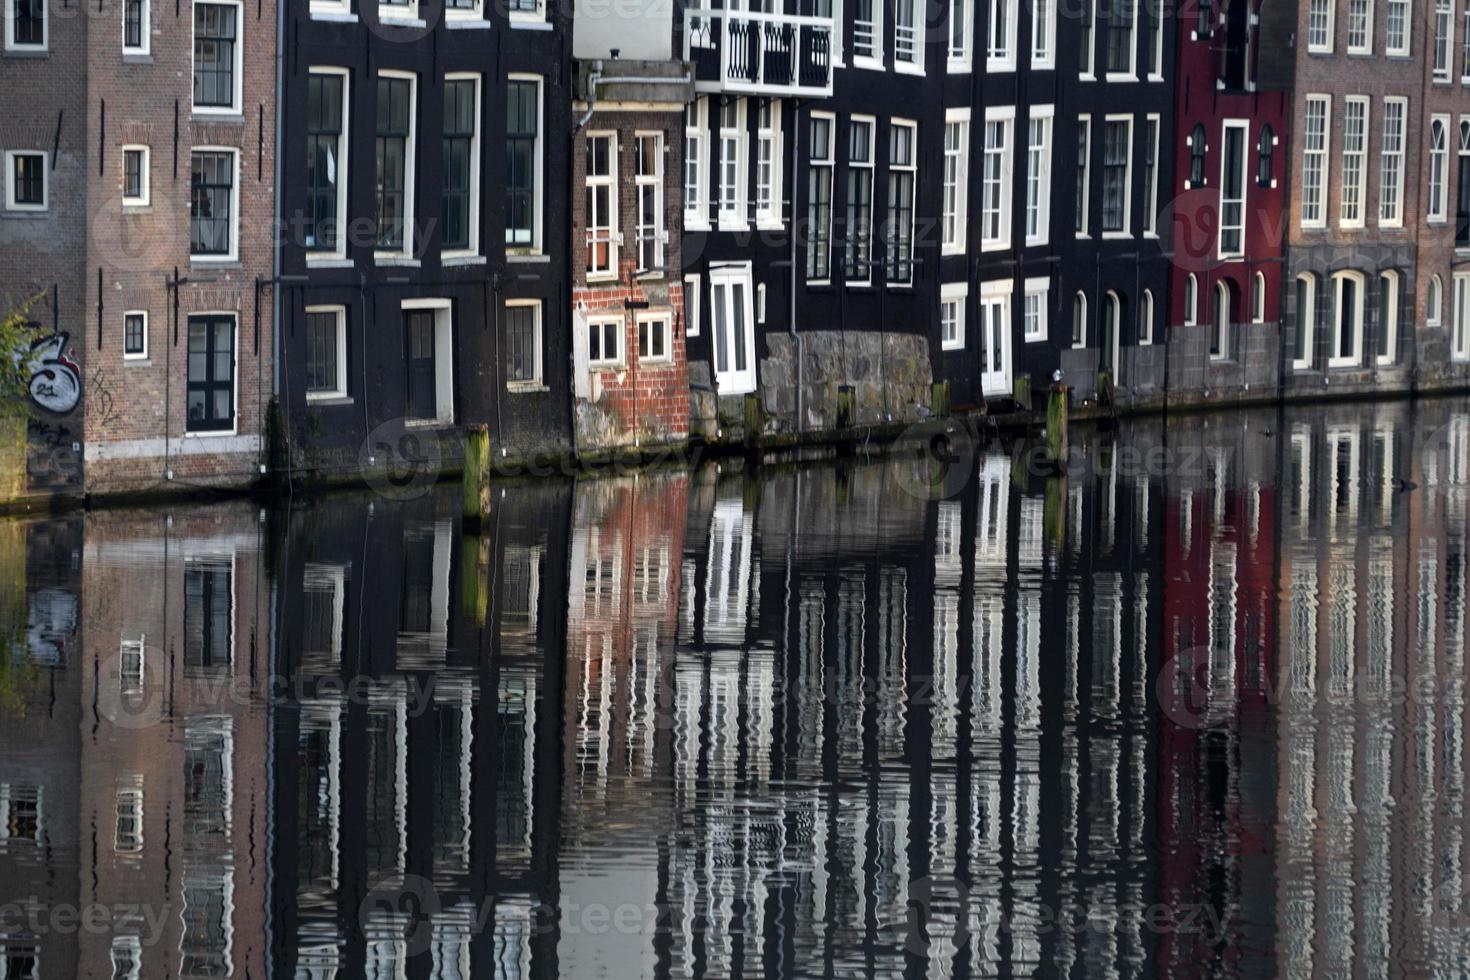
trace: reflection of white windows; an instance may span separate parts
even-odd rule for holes
[[[942,250],[944,254],[961,254],[965,250],[967,226],[968,151],[969,147],[969,108],[947,109],[944,137],[942,184]]]
[[[0,783],[0,841],[22,841],[40,844],[45,840],[45,832],[43,798],[43,787],[34,784],[14,783]]]
[[[1340,225],[1345,228],[1358,228],[1364,225],[1365,215],[1366,163],[1369,134],[1369,98],[1362,96],[1347,96],[1344,101],[1342,168],[1342,183],[1340,195]]]
[[[1387,97],[1383,103],[1383,130],[1381,138],[1380,171],[1380,212],[1378,218],[1380,226],[1397,227],[1403,224],[1405,130],[1407,99],[1400,97]]]
[[[1335,18],[1335,0],[1310,0],[1309,7],[1307,39],[1307,48],[1310,53],[1331,53],[1333,46],[1333,30]]]
[[[1395,362],[1398,342],[1398,314],[1401,276],[1395,271],[1389,270],[1382,273],[1379,278],[1379,299],[1375,362],[1380,365],[1387,365]]]
[[[1186,279],[1184,295],[1184,325],[1189,326],[1197,323],[1198,300],[1198,281],[1195,273],[1189,273]]]
[[[1293,338],[1293,368],[1300,370],[1310,368],[1312,363],[1312,349],[1315,341],[1316,303],[1316,277],[1309,273],[1303,273],[1297,277],[1295,287],[1295,314]]]
[[[1056,29],[1057,11],[1056,0],[1032,0],[1032,28],[1031,67],[1037,69],[1055,68]]]
[[[623,321],[621,317],[589,319],[587,323],[588,343],[588,362],[590,368],[599,369],[621,366],[623,360],[622,345]]]
[[[709,96],[699,96],[687,106],[685,118],[684,162],[684,191],[685,223],[688,228],[703,229],[708,227],[708,130]]]
[[[742,97],[731,97],[719,108],[720,118],[719,141],[720,152],[719,169],[720,176],[719,221],[722,228],[743,228],[746,224],[746,99]]]
[[[125,778],[125,785],[120,784],[116,790],[115,810],[114,852],[121,854],[138,854],[144,849],[144,794],[141,775]]]
[[[991,107],[986,110],[982,172],[982,201],[981,206],[982,252],[1009,248],[1011,193],[1013,168],[1012,149],[1012,134],[1014,119],[1014,107]]]
[[[1300,220],[1303,228],[1323,228],[1326,223],[1326,202],[1327,158],[1330,142],[1331,95],[1307,95],[1305,105],[1305,128],[1303,144],[1303,160]]]
[[[779,226],[782,221],[782,134],[781,101],[777,99],[763,99],[758,102],[757,115],[755,192],[755,216],[758,226]]]
[[[1346,517],[1346,527],[1356,527],[1359,497],[1360,453],[1360,431],[1355,427],[1329,428],[1326,437],[1328,464],[1328,484],[1329,518],[1331,529],[1336,530],[1342,518]],[[1338,597],[1351,605],[1352,597],[1350,588]]]
[[[302,667],[311,672],[325,674],[337,672],[341,666],[344,626],[346,567],[337,564],[307,563],[304,570],[302,588]]]
[[[1329,366],[1357,366],[1361,360],[1361,349],[1365,280],[1361,273],[1346,271],[1333,275],[1333,322],[1332,345],[1329,358]]]
[[[948,32],[947,69],[952,72],[968,72],[971,67],[971,38],[973,34],[973,23],[974,0],[951,0],[950,6]]]
[[[1448,129],[1451,117],[1445,115],[1436,115],[1432,118],[1429,139],[1428,192],[1427,220],[1431,222],[1441,222],[1447,219]]]
[[[1470,360],[1470,272],[1456,272],[1453,277],[1452,338],[1451,354],[1453,359],[1460,361]]]
[[[1053,106],[1032,106],[1029,114],[1027,152],[1025,237],[1027,246],[1045,244],[1049,238]]]
[[[967,300],[967,283],[960,282],[942,284],[940,305],[942,348],[946,350],[962,349],[965,345],[965,312]]]
[[[712,323],[716,382],[720,395],[741,394],[755,390],[756,379],[751,280],[751,270],[748,263],[736,266],[712,267],[709,274],[711,302],[710,315]]]
[[[639,362],[665,362],[671,359],[670,317],[668,313],[640,313],[637,317],[638,339]]]
[[[141,635],[138,640],[121,640],[119,650],[119,691],[125,698],[136,699],[144,693],[146,681],[146,637]]]
[[[1221,172],[1220,226],[1218,244],[1220,258],[1241,257],[1244,253],[1244,228],[1247,186],[1245,170],[1249,123],[1245,120],[1226,120],[1223,125]]]
[[[137,980],[141,976],[142,950],[140,937],[135,935],[120,935],[113,938],[110,951],[110,960],[113,979],[118,980]]]
[[[616,277],[618,273],[618,215],[617,160],[617,133],[589,133],[586,138],[586,260],[585,271],[588,279]]]
[[[708,555],[706,594],[708,598],[705,622],[706,639],[740,641],[744,635],[751,574],[753,542],[753,520],[739,496],[716,501],[711,519]]]
[[[987,34],[987,72],[1014,71],[1016,64],[1017,8],[1020,0],[990,0],[988,7],[989,16]]]
[[[450,577],[453,540],[452,525],[441,520],[433,525],[412,527],[404,530],[401,551],[403,590],[400,606],[396,646],[398,667],[402,670],[431,667],[442,662],[447,648],[450,611]]]
[[[1024,280],[1023,335],[1023,340],[1028,343],[1044,340],[1047,336],[1049,277],[1034,277]]]

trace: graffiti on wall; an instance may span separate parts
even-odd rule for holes
[[[28,388],[32,401],[44,411],[57,415],[70,414],[79,404],[82,387],[80,367],[74,353],[67,348],[69,336],[63,331],[35,340],[28,351],[20,355],[30,373]]]

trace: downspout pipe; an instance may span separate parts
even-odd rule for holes
[[[796,326],[797,308],[797,236],[796,153],[800,130],[800,105],[793,100],[792,131],[790,142],[788,174],[791,184],[789,224],[790,222],[789,317],[788,325],[796,353],[795,430],[798,434],[804,431],[804,407],[803,402],[804,380],[804,344]]]

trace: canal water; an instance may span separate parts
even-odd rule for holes
[[[258,503],[174,504],[0,525],[0,977],[292,977],[1447,976],[1470,971],[1466,726],[1466,557],[1470,478],[1470,406],[1437,400],[1141,420],[1077,437],[1059,473],[1022,445],[954,439],[937,454],[854,458],[748,471],[736,460],[680,471],[497,486],[479,534],[462,534],[456,488],[392,487],[262,508]]]

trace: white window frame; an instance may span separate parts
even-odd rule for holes
[[[530,11],[516,10],[509,11],[508,16],[509,27],[519,29],[526,29],[547,30],[552,29],[552,25],[547,21],[545,0],[536,0],[535,9]]]
[[[1079,80],[1092,81],[1096,79],[1096,54],[1098,33],[1097,28],[1097,0],[1082,0],[1082,12],[1090,16],[1079,25],[1080,36],[1086,40],[1086,45],[1078,52],[1083,56],[1079,62]]]
[[[348,195],[349,156],[351,145],[350,120],[351,96],[351,72],[346,68],[331,66],[311,66],[307,75],[334,75],[342,79],[341,132],[338,139],[337,156],[337,225],[336,248],[331,251],[316,251],[304,250],[307,266],[332,262],[337,263],[345,260],[348,235],[345,233],[350,220],[347,215]]]
[[[963,282],[941,284],[940,297],[940,326],[941,346],[943,350],[962,350],[966,343],[966,312],[968,292],[968,284]],[[955,311],[954,326],[954,334],[947,337],[945,329],[946,306],[952,307]]]
[[[1334,46],[1335,24],[1335,0],[1309,0],[1307,12],[1307,52],[1314,54],[1331,54]]]
[[[1133,6],[1133,15],[1129,31],[1128,52],[1128,68],[1124,71],[1109,71],[1105,65],[1105,82],[1129,82],[1138,80],[1137,64],[1138,56],[1139,22],[1142,14],[1143,0],[1126,0]],[[1109,34],[1112,30],[1111,19],[1112,13],[1109,9]]]
[[[766,321],[766,283],[756,283],[754,306],[755,320],[758,325],[764,325]]]
[[[1437,273],[1431,275],[1427,288],[1426,303],[1426,325],[1430,327],[1441,327],[1443,322],[1444,289],[1441,277]]]
[[[1031,277],[1024,280],[1023,287],[1023,343],[1034,343],[1046,341],[1049,330],[1048,307],[1050,283],[1050,277]],[[1031,307],[1033,300],[1036,304],[1035,315],[1033,318]],[[1036,330],[1031,328],[1034,319]]]
[[[52,13],[50,0],[36,0],[42,5],[43,39],[41,44],[20,44],[15,39],[15,0],[4,0],[4,50],[25,53],[43,53],[49,51],[49,43],[52,33]]]
[[[1306,95],[1304,103],[1302,197],[1299,211],[1301,227],[1305,229],[1326,228],[1330,178],[1330,163],[1329,158],[1331,142],[1332,96],[1325,94],[1311,93]],[[1314,148],[1311,122],[1313,106],[1320,106],[1322,111],[1321,148]],[[1309,216],[1309,208],[1313,208],[1314,216]]]
[[[808,187],[810,191],[811,174],[816,174],[826,181],[827,193],[826,264],[827,275],[816,279],[808,278],[808,284],[825,284],[830,283],[834,259],[833,250],[833,233],[837,206],[835,175],[836,171],[836,145],[839,131],[835,114],[827,112],[811,111],[808,118],[808,154],[812,153],[812,139],[810,135],[814,124],[818,119],[825,123],[827,130],[827,151],[824,157],[810,156],[808,163]],[[807,233],[807,250],[819,247],[814,227],[809,227]],[[808,215],[812,214],[814,199],[809,192]],[[807,269],[811,269],[809,257]]]
[[[734,326],[727,309],[725,320],[726,328],[732,331],[726,338],[728,342],[741,341],[748,354],[746,370],[742,371],[733,368],[733,348],[731,348],[731,367],[722,373],[715,361],[716,391],[721,395],[736,395],[745,394],[756,390],[756,369],[754,335],[753,286],[751,264],[747,262],[711,267],[708,274],[711,287],[712,304],[716,302],[717,290],[724,288],[727,300],[733,302],[733,291],[736,284],[743,285],[743,303],[744,337],[736,337],[733,332]],[[713,330],[720,329],[719,321],[711,310]],[[712,350],[716,345],[716,338],[711,338]]]
[[[970,123],[970,110],[966,107],[946,109],[943,154],[941,213],[942,254],[963,254],[966,250],[967,241]],[[958,133],[957,145],[951,149],[949,138],[952,126]]]
[[[1183,326],[1195,326],[1198,322],[1198,279],[1195,273],[1190,272],[1187,276],[1185,281]]]
[[[690,104],[685,115],[685,170],[681,177],[684,199],[685,228],[689,230],[708,230],[710,226],[709,219],[709,170],[710,166],[709,149],[709,112],[710,96],[698,95]],[[694,161],[695,180],[692,195],[688,175],[691,157]],[[695,154],[690,153],[691,144],[695,149]]]
[[[1084,291],[1079,290],[1074,294],[1071,309],[1071,321],[1070,325],[1071,339],[1070,348],[1075,349],[1083,349],[1087,348],[1088,333],[1089,305],[1088,297]]]
[[[1009,394],[1009,381],[1013,367],[1012,344],[1012,313],[1014,281],[1010,279],[984,281],[980,283],[980,294],[977,309],[977,326],[980,332],[977,338],[977,350],[981,360],[982,394],[987,395]],[[1000,359],[1007,379],[1006,390],[986,386],[991,374],[985,361],[993,319],[998,316],[1002,322]]]
[[[420,17],[420,9],[418,0],[411,0],[406,4],[387,4],[377,0],[377,11],[380,22],[392,26],[405,26],[410,27],[423,26],[423,22]]]
[[[1374,22],[1374,13],[1373,0],[1348,0],[1347,35],[1347,54],[1352,55],[1368,55],[1372,53]],[[1355,34],[1354,28],[1355,8],[1360,8],[1361,23],[1356,44],[1354,40]]]
[[[852,182],[861,172],[865,172],[869,183],[868,204],[867,250],[866,275],[862,279],[847,278],[847,253],[848,243],[854,240],[854,229],[849,222],[844,230],[846,237],[842,257],[842,266],[846,286],[871,286],[876,261],[874,249],[877,236],[874,231],[876,202],[876,136],[878,128],[876,117],[854,114],[849,117],[844,144],[847,148],[847,184],[843,207],[846,215]],[[856,161],[852,155],[852,128],[856,125],[862,125],[867,127],[867,162]]]
[[[434,419],[408,420],[407,425],[442,425],[454,422],[454,335],[452,302],[448,299],[436,298],[404,299],[400,307],[401,312],[430,310],[434,312],[435,348],[435,400],[436,414]],[[537,353],[539,379],[540,349],[538,344]],[[538,337],[540,332],[540,319],[538,313],[537,324]],[[509,301],[506,306],[515,305],[515,301]]]
[[[1263,272],[1257,271],[1252,278],[1251,310],[1252,314],[1251,319],[1253,324],[1260,324],[1265,322],[1266,295],[1266,280]]]
[[[243,115],[243,96],[245,35],[245,17],[243,0],[193,0],[189,11],[190,31],[190,40],[189,44],[190,62],[191,113],[195,115],[236,117]],[[192,90],[194,70],[194,55],[195,49],[193,8],[201,4],[215,6],[233,6],[236,10],[236,34],[234,44],[234,62],[232,76],[233,88],[231,105],[227,107],[200,106],[193,104]]]
[[[617,279],[619,275],[619,246],[621,238],[619,208],[620,189],[618,185],[620,147],[616,130],[587,131],[585,138],[589,145],[595,140],[608,140],[608,173],[602,176],[584,172],[584,190],[596,187],[606,187],[609,211],[606,217],[606,224],[594,226],[591,212],[584,214],[585,234],[584,247],[590,260],[593,253],[594,229],[605,230],[607,235],[607,266],[594,268],[589,263],[585,268],[586,281],[591,282]]]
[[[987,4],[987,30],[986,73],[1015,72],[1017,64],[1017,41],[1020,0],[990,0]]]
[[[123,360],[146,361],[149,356],[149,315],[147,309],[130,309],[123,312]],[[142,317],[142,334],[143,346],[140,352],[128,352],[126,348],[127,339],[126,334],[127,319],[134,316]]]
[[[1454,0],[1435,0],[1433,31],[1432,77],[1435,84],[1449,84],[1452,76],[1454,9]]]
[[[507,243],[505,247],[507,256],[540,256],[544,254],[545,226],[546,171],[545,162],[546,132],[546,81],[543,75],[532,73],[513,73],[506,75],[506,81],[528,82],[535,85],[537,104],[537,132],[533,155],[536,178],[533,205],[533,234],[531,243]],[[503,100],[506,96],[505,89],[499,89]]]
[[[1453,273],[1452,304],[1451,359],[1456,362],[1470,361],[1470,270]]]
[[[1408,0],[1386,0],[1385,27],[1385,52],[1388,56],[1401,57],[1410,55],[1410,39],[1412,28],[1412,3]],[[1394,44],[1393,28],[1395,8],[1402,8],[1400,44]]]
[[[883,45],[886,22],[886,14],[883,0],[870,0],[870,19],[860,20],[857,15],[858,11],[855,4],[852,47],[854,54],[851,62],[855,68],[884,71],[883,61],[884,55]],[[858,38],[863,24],[867,27],[869,54],[858,54]]]
[[[1163,62],[1165,45],[1171,43],[1172,33],[1167,30],[1167,18],[1163,6],[1163,0],[1140,0],[1140,10],[1144,11],[1149,20],[1150,48],[1150,63],[1147,80],[1151,82],[1163,82]],[[1247,57],[1247,66],[1251,62]]]
[[[1081,183],[1083,189],[1080,213],[1074,215],[1075,238],[1090,238],[1090,210],[1092,169],[1091,164],[1091,115],[1082,113],[1078,117],[1078,127],[1077,132],[1082,141],[1081,161],[1077,161],[1077,178]],[[1078,148],[1074,145],[1071,151],[1075,153]]]
[[[649,233],[654,244],[655,265],[638,271],[645,276],[662,276],[667,261],[666,244],[668,239],[664,216],[666,205],[665,154],[664,132],[637,129],[634,133],[635,163],[635,242],[636,262],[642,263],[641,240]],[[652,174],[638,173],[636,154],[643,140],[652,140],[654,145]],[[644,214],[645,207],[643,191],[644,187],[652,187],[654,191],[653,215]]]
[[[381,69],[374,74],[374,92],[378,78],[393,78],[409,80],[409,133],[405,146],[405,169],[403,235],[403,247],[395,252],[375,248],[374,259],[378,262],[386,262],[412,260],[414,252],[414,240],[416,213],[416,167],[418,124],[417,114],[418,76],[415,72]],[[375,125],[374,132],[374,145],[377,138]],[[374,172],[373,178],[376,183],[377,176]]]
[[[918,123],[914,120],[894,117],[889,120],[889,157],[887,161],[889,182],[888,207],[891,211],[896,196],[893,192],[896,175],[907,173],[910,178],[910,195],[909,226],[907,230],[908,254],[908,279],[887,279],[888,249],[899,241],[896,228],[890,227],[885,219],[884,263],[886,284],[898,287],[911,287],[916,279],[916,240],[915,227],[919,200],[918,163],[920,149],[918,141]],[[909,156],[906,164],[897,163],[893,155],[895,133],[897,129],[908,129]]]
[[[230,227],[230,248],[227,254],[220,255],[197,255],[190,252],[189,259],[191,264],[215,264],[234,263],[239,261],[241,200],[241,150],[237,147],[204,145],[190,147],[190,162],[192,174],[192,156],[196,153],[228,153],[233,162]],[[190,315],[203,315],[194,312]]]
[[[673,359],[672,342],[672,317],[670,311],[648,311],[637,313],[635,317],[636,337],[639,347],[638,360],[640,364],[660,364],[671,363]],[[648,327],[650,340],[652,339],[654,327],[661,325],[664,343],[664,354],[644,356],[641,351],[644,328]]]
[[[351,12],[351,0],[309,0],[309,16],[313,19],[332,21],[357,22],[358,18]]]
[[[984,144],[982,148],[982,183],[981,204],[982,252],[1005,250],[1010,247],[1014,174],[1014,154],[1015,106],[993,106],[987,108],[985,114]],[[991,126],[998,126],[1001,137],[1001,144],[993,153],[989,146]],[[992,176],[991,171],[992,155],[998,167],[998,173]],[[989,217],[995,215],[995,232],[991,231]],[[995,196],[993,207],[990,201],[992,190]]]
[[[1366,223],[1368,146],[1371,138],[1371,99],[1366,96],[1347,96],[1344,100],[1342,162],[1342,177],[1339,199],[1339,227],[1347,229],[1364,228]],[[1361,108],[1362,128],[1355,138],[1349,131],[1349,123],[1357,107]],[[1350,179],[1350,166],[1356,175]],[[1355,212],[1348,209],[1355,204]]]
[[[506,385],[509,392],[523,392],[544,390],[544,312],[542,300],[533,298],[506,299],[504,305],[507,310],[514,308],[532,308],[534,312],[533,319],[533,349],[535,357],[535,366],[532,379],[507,380]]]
[[[769,230],[780,229],[783,225],[783,190],[784,186],[783,163],[782,99],[770,98],[757,108],[757,129],[755,142],[756,182],[755,222],[758,228]],[[763,113],[765,117],[766,126],[760,126]],[[765,202],[761,201],[764,186]],[[762,106],[768,111],[762,113]]]
[[[1226,361],[1231,360],[1232,333],[1235,325],[1231,318],[1230,303],[1234,295],[1229,280],[1221,279],[1216,281],[1210,320],[1208,326],[1212,334],[1209,339],[1209,359],[1213,361]]]
[[[1119,240],[1133,237],[1131,225],[1133,155],[1134,145],[1134,118],[1132,114],[1118,113],[1104,115],[1104,155],[1106,155],[1106,128],[1109,123],[1124,122],[1127,127],[1127,161],[1124,173],[1123,225],[1122,230],[1102,231],[1102,238],[1106,240]]]
[[[1054,105],[1031,106],[1028,115],[1026,188],[1025,241],[1026,246],[1046,245],[1049,239],[1053,142]],[[1032,143],[1032,130],[1039,126],[1040,145]]]
[[[894,0],[894,50],[893,65],[895,73],[923,75],[925,68],[925,51],[928,41],[925,21],[927,5],[926,0]],[[898,21],[905,2],[909,8],[912,24],[904,25]],[[906,30],[912,34],[912,40],[906,45],[900,43],[900,34]],[[909,57],[904,57],[906,50]]]
[[[1404,223],[1405,170],[1407,133],[1408,101],[1405,97],[1392,96],[1383,98],[1383,114],[1380,141],[1380,178],[1378,223],[1380,227],[1401,228]],[[1398,124],[1396,130],[1389,124],[1396,108]],[[1395,173],[1390,175],[1390,165]],[[1394,206],[1389,210],[1390,202]]]
[[[315,305],[305,307],[304,314],[329,314],[334,316],[335,324],[337,355],[337,378],[333,389],[317,392],[307,391],[305,400],[312,402],[345,399],[347,395],[347,311],[344,305]],[[305,369],[305,358],[303,358],[303,372]]]
[[[1158,239],[1158,200],[1159,176],[1162,163],[1160,153],[1161,118],[1159,113],[1147,113],[1145,117],[1145,150],[1152,153],[1153,163],[1149,176],[1149,183],[1145,189],[1146,197],[1146,205],[1143,217],[1142,234],[1144,238]],[[1149,138],[1150,132],[1152,136],[1151,142]]]
[[[1305,281],[1307,288],[1306,292],[1307,302],[1304,311],[1299,303],[1295,313],[1300,329],[1303,344],[1293,354],[1292,366],[1294,370],[1306,370],[1311,367],[1315,342],[1317,277],[1314,273],[1304,272],[1296,275],[1295,282]]]
[[[1155,328],[1155,304],[1153,295],[1151,290],[1146,288],[1141,293],[1140,301],[1138,331],[1138,346],[1152,346]]]
[[[585,322],[585,327],[588,332],[587,365],[589,370],[597,371],[621,369],[625,364],[625,338],[626,324],[623,316],[616,314],[588,316]],[[592,352],[591,335],[595,332],[598,338],[598,357],[593,357]],[[614,351],[609,356],[608,343],[610,337],[613,341]]]
[[[484,17],[484,0],[474,0],[471,8],[451,8],[446,5],[444,9],[444,18],[447,25],[452,24],[484,23],[488,28],[489,24]]]
[[[1332,274],[1333,298],[1332,336],[1328,362],[1328,367],[1357,367],[1362,363],[1366,283],[1366,277],[1355,270],[1345,270]],[[1356,317],[1357,327],[1352,354],[1340,357],[1342,321],[1342,305],[1341,300],[1343,284],[1348,278],[1356,281]]]
[[[1056,38],[1057,0],[1032,0],[1032,27],[1031,66],[1035,69],[1054,69],[1056,65]],[[1041,29],[1036,29],[1039,22]]]
[[[120,29],[122,37],[122,53],[126,56],[145,56],[149,54],[151,49],[151,0],[138,0],[141,4],[140,19],[140,43],[134,47],[126,44],[126,3],[119,3],[120,21]]]
[[[735,123],[733,127],[726,125],[725,105],[719,106],[719,177],[718,225],[721,231],[741,231],[748,227],[747,176],[747,98],[739,96],[731,96],[728,105],[734,107]]]
[[[231,374],[231,426],[227,429],[190,429],[186,409],[183,436],[190,439],[205,439],[237,435],[241,422],[242,407],[239,399],[240,383],[240,314],[238,310],[213,309],[209,310],[193,310],[183,315],[185,330],[191,318],[228,318],[232,326],[231,343],[232,351]],[[230,662],[234,659],[234,634],[232,629],[231,637]],[[187,357],[184,379],[188,384]],[[235,581],[232,564],[231,581]]]
[[[973,41],[973,17],[976,0],[950,0],[946,49],[946,70],[951,73],[969,73],[972,69]],[[956,31],[957,27],[959,31],[959,46],[956,48]]]
[[[1428,198],[1426,209],[1426,221],[1431,224],[1442,223],[1448,220],[1449,135],[1451,128],[1451,117],[1446,114],[1433,114],[1429,129],[1429,158],[1427,170]],[[1440,126],[1441,144],[1437,150],[1433,141],[1435,126]]]
[[[451,72],[444,75],[445,84],[456,81],[472,81],[474,85],[474,109],[475,131],[471,142],[470,161],[469,242],[468,247],[460,249],[445,249],[440,258],[450,260],[474,258],[482,254],[481,226],[480,217],[482,209],[481,205],[483,124],[483,76],[477,72]],[[347,90],[344,84],[344,101],[347,97]],[[344,185],[339,190],[339,197],[345,189]],[[346,116],[344,111],[344,136]]]
[[[1388,323],[1378,322],[1375,340],[1381,338],[1386,331],[1387,341],[1387,354],[1378,354],[1375,347],[1374,361],[1377,366],[1388,366],[1396,363],[1397,346],[1399,329],[1399,306],[1403,275],[1396,270],[1389,269],[1380,273],[1378,277],[1378,288],[1389,290],[1389,300],[1387,304]],[[1385,308],[1380,301],[1379,310]]]
[[[120,162],[122,166],[123,187],[122,206],[126,208],[141,208],[149,206],[151,198],[151,148],[143,144],[125,144],[120,147]],[[140,185],[141,194],[129,198],[126,191],[126,155],[131,152],[141,153]]]
[[[1219,229],[1217,233],[1217,250],[1220,258],[1239,258],[1245,255],[1245,227],[1251,181],[1249,163],[1251,158],[1250,123],[1249,119],[1227,119],[1222,122],[1222,137],[1220,157],[1219,202]],[[1239,199],[1227,198],[1227,177],[1230,163],[1227,152],[1230,145],[1229,135],[1232,130],[1238,132],[1239,158],[1237,168],[1240,195]],[[1227,231],[1233,231],[1238,237],[1237,248],[1227,248],[1226,237]],[[1227,216],[1233,208],[1238,217],[1237,221],[1227,223]]]
[[[50,210],[50,163],[51,157],[49,151],[21,149],[4,151],[4,163],[5,207],[8,212],[44,213]],[[42,187],[43,204],[22,204],[17,202],[17,190],[15,175],[15,158],[23,156],[37,156],[41,158]]]

